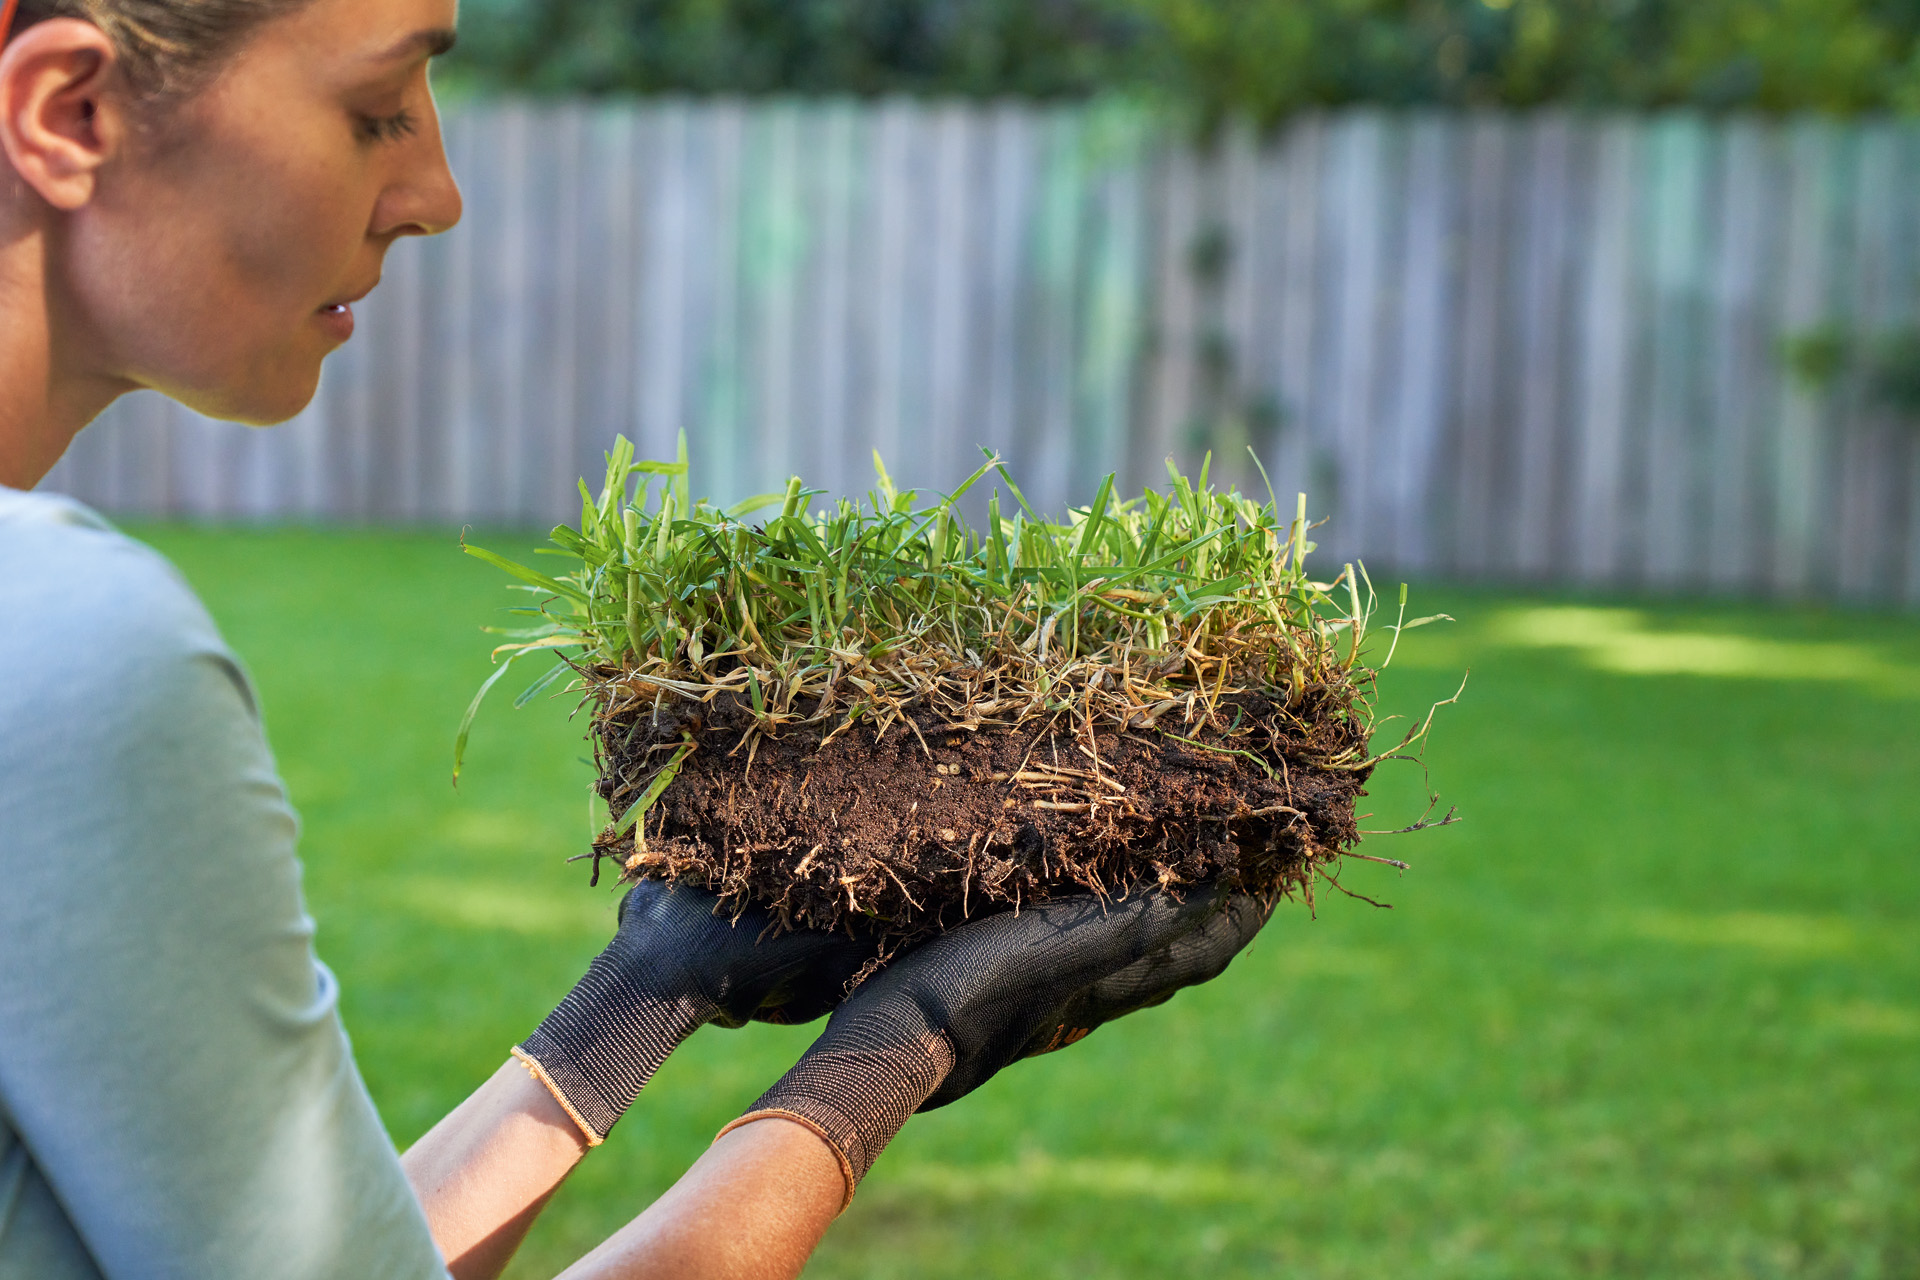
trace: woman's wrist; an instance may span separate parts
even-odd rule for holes
[[[690,995],[670,996],[647,990],[628,975],[597,959],[587,976],[512,1053],[580,1128],[589,1146],[600,1144],[675,1048],[716,1015],[713,1005]]]
[[[741,1126],[765,1119],[782,1119],[802,1125],[826,1143],[836,1157],[845,1179],[847,1204],[881,1152],[921,1104],[937,1089],[954,1064],[954,1050],[945,1035],[927,1024],[915,1009],[914,1026],[884,1040],[830,1031],[740,1117],[721,1130],[716,1140]]]
[[[504,1262],[548,1197],[589,1149],[582,1132],[553,1096],[516,1063],[510,1060],[402,1156],[402,1166],[425,1212],[437,1244],[454,1264],[454,1275],[498,1273],[488,1258]]]

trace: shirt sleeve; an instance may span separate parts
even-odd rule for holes
[[[314,926],[302,903],[294,816],[266,745],[250,685],[189,589],[159,557],[109,530],[67,527],[35,539],[15,532],[0,549],[0,1104],[87,1248],[107,1276],[204,1280],[446,1277],[445,1267],[357,1070],[337,1010],[337,984],[312,951]]]

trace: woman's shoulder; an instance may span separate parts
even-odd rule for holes
[[[10,587],[34,577],[49,578],[71,568],[88,570],[94,573],[175,575],[160,555],[117,530],[107,519],[75,499],[55,493],[29,492],[0,487],[0,563],[5,565],[7,575],[0,582]]]
[[[132,687],[183,661],[214,659],[224,666],[234,661],[210,617],[180,573],[161,554],[118,531],[99,514],[65,496],[0,489],[0,668],[19,691],[24,683],[50,693],[55,686]]]

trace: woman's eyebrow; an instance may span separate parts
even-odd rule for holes
[[[441,56],[453,48],[457,40],[457,33],[451,28],[435,28],[417,31],[406,37],[376,56],[374,60],[381,62],[399,62],[421,57],[431,58]]]

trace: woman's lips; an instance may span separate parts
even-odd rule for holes
[[[355,326],[355,319],[351,304],[342,302],[330,304],[321,308],[317,314],[320,323],[339,343],[344,343],[352,337]]]
[[[375,281],[348,296],[344,296],[321,307],[317,314],[323,326],[331,332],[338,342],[343,343],[352,337],[355,326],[353,305],[369,295],[378,284],[377,276]]]

